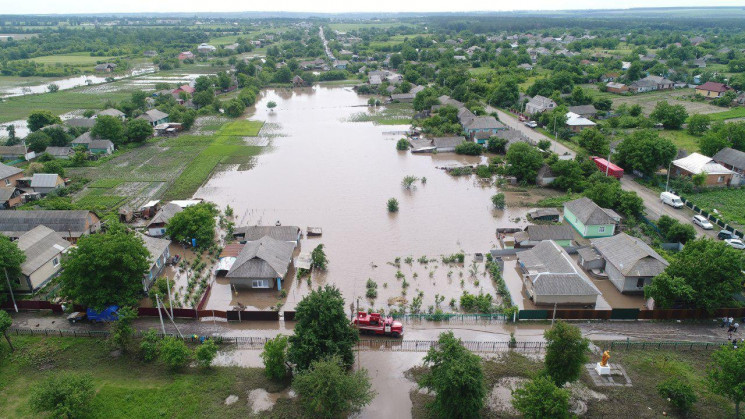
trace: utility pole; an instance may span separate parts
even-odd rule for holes
[[[162,316],[160,300],[158,294],[156,294],[156,299],[159,316],[163,334],[165,336],[166,333]]]
[[[556,317],[557,303],[555,303],[554,306],[552,320],[552,325],[553,327],[554,323]]]
[[[670,175],[671,165],[672,161],[671,161],[668,166],[667,175],[666,186],[665,191],[668,192],[669,190],[669,185]]]
[[[168,276],[166,275],[167,286],[168,294],[168,299],[170,307],[171,315],[172,318],[173,316],[173,307],[171,290],[170,283]]]
[[[3,267],[4,271],[8,288],[14,307],[16,313],[20,312],[19,311],[15,300],[14,295],[7,271],[7,268]]]
[[[360,344],[358,340],[357,345],[357,357],[358,371],[360,368]],[[359,301],[360,297],[357,297],[357,312],[359,312]]]

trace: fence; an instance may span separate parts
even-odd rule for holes
[[[605,347],[611,350],[669,350],[715,350],[731,344],[728,342],[666,342],[662,341],[658,342],[630,341],[612,341],[605,343]]]
[[[714,310],[713,314],[701,309],[655,309],[651,310],[629,309],[596,310],[590,309],[557,309],[554,317],[554,311],[549,309],[539,310],[520,310],[518,314],[518,319],[523,320],[549,320],[553,318],[568,320],[674,320],[705,319],[720,318],[725,316],[739,318],[745,317],[745,308],[726,308]]]
[[[721,220],[715,216],[697,206],[691,201],[679,194],[672,190],[669,191],[677,195],[678,195],[685,205],[685,206],[689,208],[695,212],[705,217],[721,228],[728,231],[732,232],[736,236],[741,238],[745,238],[745,233],[734,228]]]
[[[457,321],[458,323],[462,323],[472,321],[500,321],[500,322],[513,319],[502,313],[482,314],[467,314],[445,313],[428,314],[393,314],[392,317],[397,320],[406,321],[431,321],[448,322]],[[287,312],[285,312],[285,316],[287,316]]]

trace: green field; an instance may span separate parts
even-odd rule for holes
[[[737,107],[726,111],[714,113],[709,114],[712,121],[721,121],[729,119],[738,118],[745,118],[745,107]]]
[[[238,418],[255,417],[247,401],[247,393],[253,389],[264,389],[270,392],[285,390],[287,384],[274,382],[265,378],[262,368],[214,367],[208,369],[189,367],[180,372],[172,372],[156,362],[147,364],[140,360],[136,349],[123,355],[113,357],[111,345],[103,340],[88,338],[47,338],[22,336],[12,338],[17,350],[11,354],[3,338],[0,349],[0,416],[11,418],[44,418],[29,408],[30,394],[35,385],[53,374],[68,372],[91,374],[96,392],[91,404],[90,418],[186,418],[207,417]],[[262,413],[275,417],[299,417],[298,405],[290,399],[282,397],[271,411]],[[238,395],[239,402],[226,406],[225,399],[230,395]]]
[[[408,23],[396,22],[381,22],[379,23],[332,23],[328,25],[332,30],[336,30],[338,31],[345,32],[367,28],[387,29],[387,28],[403,26],[409,27],[414,25]]]
[[[108,101],[120,101],[131,97],[131,91],[125,90],[119,90],[102,94],[93,92],[87,93],[83,92],[82,89],[62,90],[55,93],[48,93],[8,98],[0,103],[0,123],[24,119],[24,121],[33,110],[41,109],[48,110],[57,115],[81,109],[102,109]]]
[[[663,130],[659,132],[660,137],[666,138],[671,140],[675,144],[678,149],[683,149],[690,153],[699,151],[699,137],[694,136],[689,134],[686,130]]]
[[[222,126],[216,135],[221,136],[238,136],[242,137],[253,136],[257,136],[264,124],[264,121],[244,120],[238,120],[226,124]]]
[[[81,67],[94,66],[99,62],[112,61],[117,57],[94,57],[87,53],[72,53],[70,54],[64,54],[43,56],[32,58],[30,60],[40,64],[51,65],[59,64],[64,65],[69,65]]]
[[[414,111],[412,105],[408,103],[392,103],[376,109],[372,111],[368,107],[368,111],[356,113],[350,117],[350,121],[355,122],[372,122],[376,125],[409,125],[414,115]]]
[[[720,218],[729,223],[737,224],[741,228],[745,226],[745,189],[732,189],[722,188],[720,189],[714,189],[694,194],[686,194],[685,198],[691,201],[701,208],[709,212],[715,209],[720,212]]]

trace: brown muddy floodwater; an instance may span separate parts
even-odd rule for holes
[[[494,211],[490,198],[497,191],[494,186],[484,184],[474,176],[453,177],[437,167],[484,162],[486,157],[469,157],[448,153],[432,155],[414,155],[396,150],[395,143],[409,126],[378,126],[370,122],[351,122],[353,115],[367,111],[366,99],[348,88],[316,88],[264,91],[251,118],[268,122],[265,135],[271,135],[271,146],[258,156],[251,170],[241,171],[237,168],[215,174],[194,196],[218,203],[221,208],[234,207],[236,225],[273,225],[277,221],[289,225],[322,227],[324,236],[301,240],[301,252],[308,252],[323,242],[330,262],[327,273],[313,276],[312,285],[332,284],[340,288],[348,304],[359,300],[361,308],[387,309],[398,307],[399,301],[388,300],[402,296],[409,305],[421,291],[423,312],[435,305],[436,294],[445,297],[440,306],[448,312],[450,299],[458,299],[463,292],[496,294],[494,285],[485,273],[484,262],[472,265],[472,255],[496,247],[495,228],[527,224],[524,218],[525,208],[509,208],[503,211]],[[239,303],[254,309],[269,309],[280,301],[277,291],[233,291],[225,279],[217,279],[206,308],[223,310]],[[306,281],[287,278],[282,286],[289,293],[282,309],[292,310],[310,288]],[[440,256],[460,252],[468,254],[465,264],[448,266],[439,261]],[[413,190],[405,190],[400,183],[406,175],[428,178],[426,184],[418,182]],[[375,301],[365,298],[368,277],[379,283]],[[391,214],[386,209],[387,199],[394,197],[400,202],[400,212]],[[396,278],[397,269],[401,271],[409,285],[403,297],[403,279]],[[425,264],[416,262],[422,255],[438,261]],[[278,103],[273,112],[267,109],[268,100]],[[396,257],[401,257],[400,267],[393,266]],[[407,256],[413,257],[413,264],[404,263]]]

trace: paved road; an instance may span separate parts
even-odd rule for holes
[[[526,126],[515,117],[496,108],[488,107],[486,112],[495,112],[499,115],[499,120],[510,128],[517,130],[524,134],[524,135],[537,143],[542,140],[548,140],[552,142],[551,151],[552,151],[560,155],[569,155],[574,157],[576,153],[560,143],[546,136],[540,132],[532,129]]]

